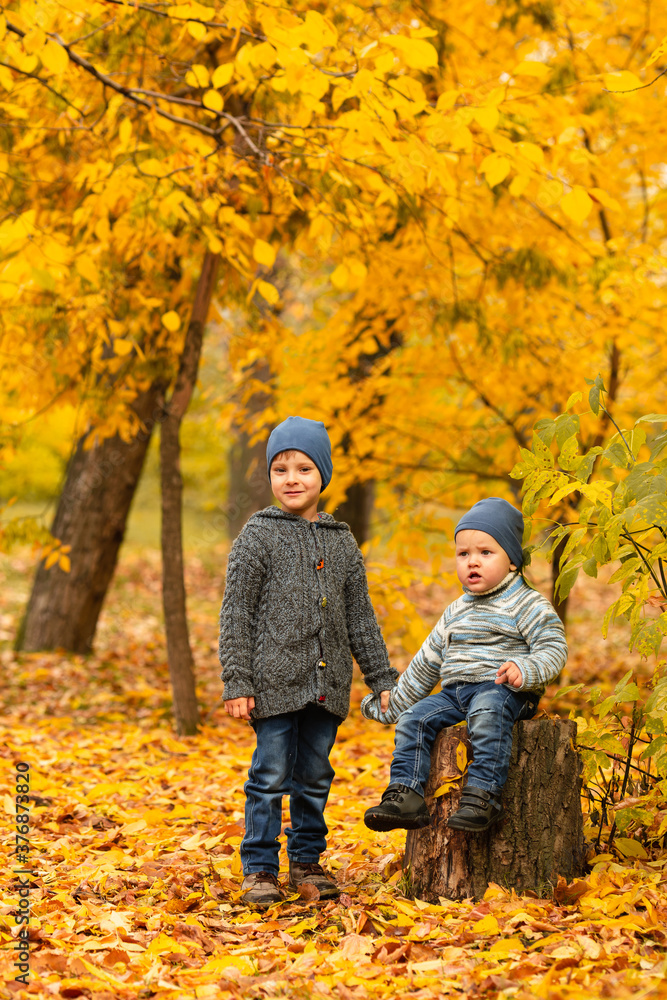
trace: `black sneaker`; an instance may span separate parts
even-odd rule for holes
[[[473,786],[467,786],[463,789],[458,810],[449,817],[447,824],[449,828],[474,832],[486,830],[504,815],[504,811],[500,801],[489,791]]]
[[[373,831],[387,831],[398,828],[411,829],[419,829],[430,825],[430,816],[423,797],[417,792],[402,783],[392,783],[386,789],[379,804],[371,807],[365,812],[364,819],[365,825]]]

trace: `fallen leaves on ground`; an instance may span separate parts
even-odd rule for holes
[[[243,832],[243,785],[254,741],[251,727],[228,718],[220,707],[215,623],[221,585],[200,563],[189,566],[192,630],[206,724],[196,738],[177,738],[171,728],[168,676],[159,624],[159,570],[154,558],[128,558],[122,566],[100,632],[96,655],[87,659],[56,654],[1,654],[9,673],[1,752],[9,765],[25,759],[31,765],[31,974],[28,986],[14,981],[13,951],[3,951],[3,977],[13,997],[170,998],[332,997],[341,1000],[371,998],[504,997],[666,997],[667,897],[662,856],[653,860],[601,858],[588,876],[568,885],[561,879],[544,898],[517,895],[492,884],[482,901],[431,903],[407,898],[401,864],[404,835],[371,833],[361,821],[365,807],[377,799],[387,780],[392,744],[391,732],[363,721],[358,710],[364,685],[354,684],[352,714],[341,727],[332,758],[337,773],[327,813],[330,834],[325,863],[343,890],[339,901],[320,902],[295,896],[263,913],[249,909],[240,900],[241,869],[238,848]],[[6,889],[0,915],[3,949],[15,943],[17,886],[9,874],[15,863],[7,836],[3,844]],[[10,638],[24,593],[9,588],[21,561],[16,561],[2,585],[5,612],[0,624]],[[13,788],[4,784],[4,812],[13,814]],[[609,673],[627,668],[613,661]]]

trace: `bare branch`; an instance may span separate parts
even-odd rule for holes
[[[217,132],[197,122],[174,115],[160,108],[155,104],[134,95],[131,88],[119,84],[110,77],[102,73],[91,63],[73,51],[72,47],[57,34],[49,33],[50,37],[65,49],[71,61],[79,66],[105,86],[124,96],[129,100],[140,106],[153,110],[162,117],[176,124],[183,125],[217,140]],[[26,33],[8,21],[6,28],[23,38]]]
[[[24,76],[35,80],[70,107],[74,109],[82,118],[85,117],[85,113],[75,105],[66,97],[51,86],[51,85],[36,74],[24,71],[15,66],[5,62],[0,62],[0,66],[5,67],[14,72],[19,73]]]

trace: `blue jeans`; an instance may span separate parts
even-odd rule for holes
[[[531,718],[536,712],[539,696],[533,692],[515,691],[493,682],[473,683],[458,682],[448,686],[416,703],[401,715],[396,727],[394,753],[391,766],[391,782],[398,782],[410,787],[423,795],[430,768],[430,754],[436,735],[441,729],[466,720],[474,757],[468,771],[467,783],[498,795],[506,782],[511,754],[513,725],[517,720]]]
[[[244,875],[262,871],[278,874],[282,807],[283,795],[289,795],[291,827],[286,829],[288,858],[299,863],[317,862],[326,845],[327,827],[323,815],[334,773],[329,757],[341,719],[313,703],[300,710],[251,721],[258,739],[244,789],[246,795],[245,814],[246,831],[240,849]]]

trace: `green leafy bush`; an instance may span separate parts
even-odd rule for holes
[[[642,415],[629,430],[618,427],[605,404],[606,390],[601,376],[589,383],[589,409],[616,430],[608,441],[583,448],[580,417],[571,410],[582,398],[582,392],[572,394],[564,412],[554,418],[541,420],[535,425],[531,449],[521,449],[521,459],[511,472],[512,477],[523,480],[523,515],[533,518],[540,510],[552,524],[548,534],[552,552],[561,555],[555,591],[561,601],[567,596],[581,571],[595,578],[601,566],[617,563],[608,583],[621,583],[621,594],[609,605],[601,626],[605,636],[613,621],[621,616],[630,622],[630,647],[645,657],[655,656],[656,664],[650,683],[640,686],[629,672],[607,697],[596,687],[588,691],[589,718],[580,721],[579,744],[584,761],[591,816],[598,826],[597,847],[609,814],[614,813],[607,840],[610,847],[617,833],[640,833],[645,844],[663,838],[667,832],[667,816],[659,811],[664,799],[663,779],[667,778],[667,682],[663,663],[656,660],[667,632],[667,454],[667,414]],[[618,849],[627,856],[640,856],[643,849],[628,836],[617,841]],[[561,689],[560,697],[574,688]]]

